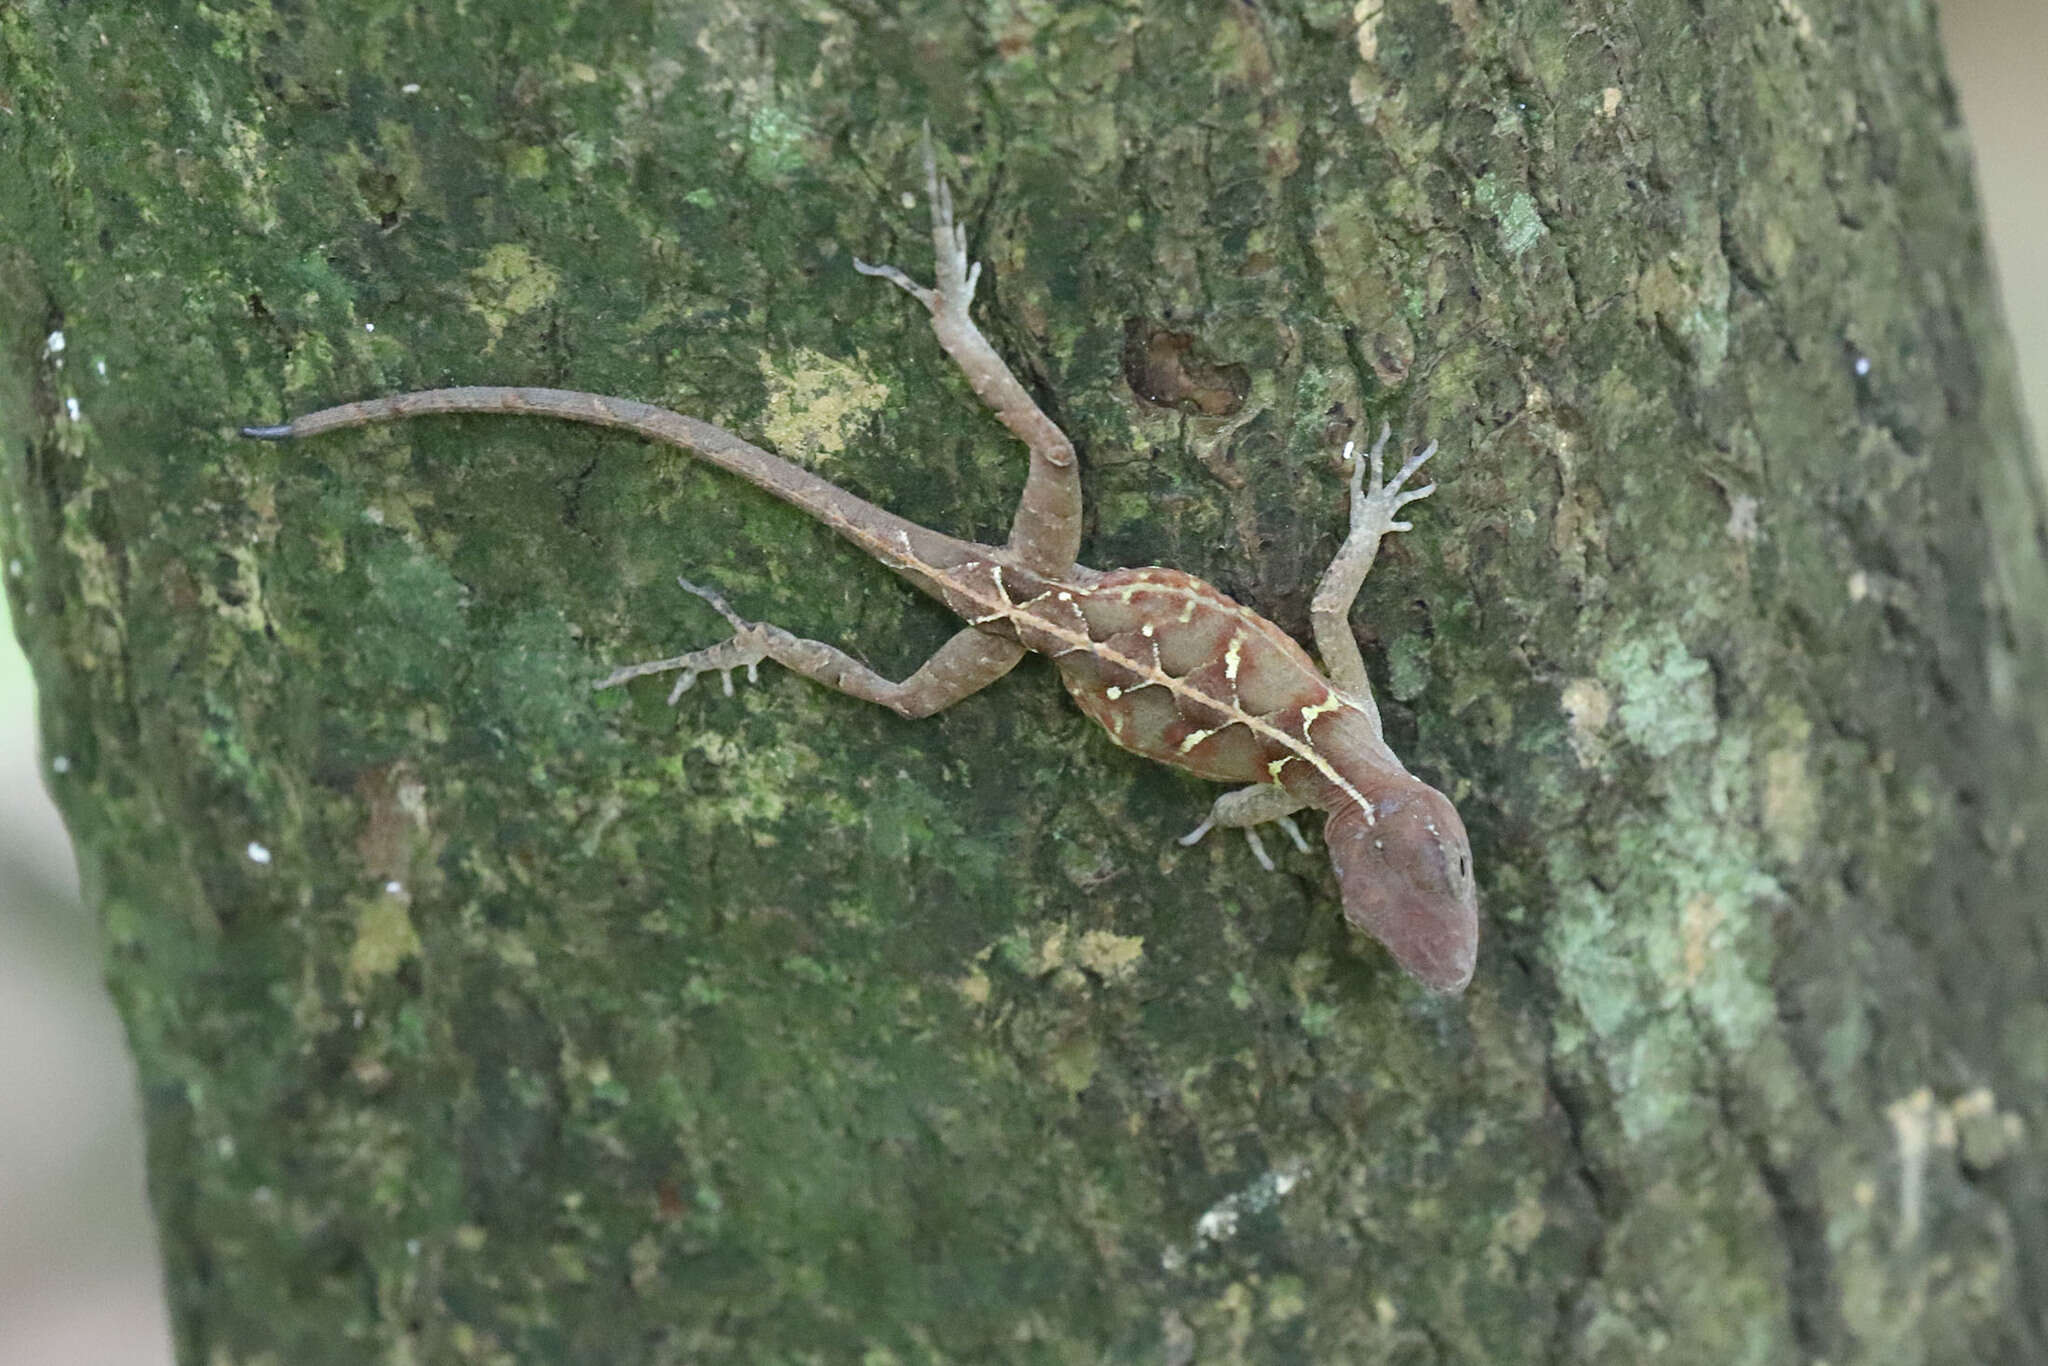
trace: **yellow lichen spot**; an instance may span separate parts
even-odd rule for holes
[[[1897,1241],[1904,1246],[1916,1241],[1921,1225],[1925,1174],[1931,1150],[1953,1148],[1956,1140],[1953,1114],[1937,1105],[1930,1089],[1924,1086],[1886,1106],[1886,1114],[1894,1132],[1898,1165]]]
[[[1596,767],[1606,753],[1607,742],[1602,733],[1611,719],[1613,707],[1612,698],[1605,685],[1595,678],[1581,677],[1568,682],[1561,695],[1561,704],[1569,723],[1569,739],[1580,767],[1589,768]]]
[[[534,256],[526,247],[511,243],[502,243],[488,249],[483,264],[469,272],[474,292],[469,308],[481,316],[489,332],[493,345],[510,325],[550,303],[559,289],[560,274]]]
[[[1525,1192],[1515,1205],[1498,1224],[1497,1228],[1506,1246],[1518,1256],[1527,1252],[1543,1229],[1546,1221],[1543,1202],[1532,1194]]]
[[[628,1248],[629,1282],[637,1293],[648,1294],[659,1286],[662,1255],[660,1242],[651,1234],[645,1234]]]
[[[1683,911],[1681,925],[1683,981],[1687,988],[1696,985],[1704,976],[1710,964],[1716,933],[1726,920],[1726,911],[1719,901],[1703,892],[1689,899]]]
[[[1267,1293],[1267,1317],[1273,1323],[1287,1323],[1299,1318],[1307,1312],[1306,1288],[1299,1276],[1283,1275],[1276,1278]]]
[[[547,1252],[555,1274],[572,1285],[583,1285],[590,1281],[589,1263],[582,1249],[558,1242],[549,1246]]]
[[[226,593],[211,579],[200,581],[200,595],[208,609],[224,620],[246,632],[257,633],[268,631],[271,627],[263,597],[263,582],[257,556],[250,546],[230,546],[225,557],[233,567],[232,588]]]
[[[1108,981],[1124,980],[1134,975],[1142,958],[1144,942],[1142,936],[1122,936],[1109,931],[1095,930],[1082,934],[1072,956],[1077,964],[1096,976]]]
[[[1600,111],[1603,117],[1613,117],[1618,111],[1623,100],[1622,92],[1618,87],[1607,87],[1602,93]]]
[[[1357,28],[1355,39],[1360,59],[1369,63],[1375,62],[1377,57],[1377,28],[1384,13],[1384,0],[1356,0],[1351,14]]]
[[[855,366],[805,348],[790,355],[787,367],[777,368],[765,354],[760,367],[767,388],[768,411],[760,425],[765,437],[785,456],[810,464],[843,453],[854,436],[887,399],[888,390]]]
[[[420,954],[422,945],[408,914],[407,898],[400,894],[383,894],[362,903],[356,916],[354,941],[349,954],[348,973],[352,982],[360,984],[393,974],[404,961]]]
[[[1759,516],[1761,501],[1753,495],[1739,494],[1730,498],[1730,511],[1725,530],[1730,539],[1741,545],[1752,545],[1758,540],[1760,532]]]
[[[1773,279],[1781,279],[1798,264],[1801,258],[1801,247],[1798,238],[1789,225],[1773,217],[1764,223],[1762,243],[1762,257]]]
[[[1994,1094],[1989,1088],[1979,1087],[1959,1097],[1951,1103],[1950,1109],[1958,1121],[1965,1121],[1996,1113],[1996,1104]]]
[[[977,1007],[985,1005],[991,997],[991,982],[987,975],[977,966],[971,969],[967,975],[957,980],[954,985],[964,1000]]]
[[[276,230],[281,220],[275,202],[275,192],[269,177],[266,154],[271,150],[271,143],[260,127],[229,116],[222,119],[218,158],[223,168],[238,180],[243,194],[235,206],[244,224],[259,234],[268,235]]]
[[[1766,832],[1777,855],[1788,863],[1800,860],[1814,837],[1818,823],[1818,794],[1807,767],[1805,740],[1810,726],[1803,725],[1796,744],[1774,749],[1766,755],[1762,803]]]
[[[2025,1125],[2019,1113],[1999,1110],[1993,1091],[1980,1087],[1961,1096],[1949,1105],[1962,1158],[1966,1165],[1980,1169],[1996,1166],[2012,1155],[2025,1139]]]
[[[1054,926],[1039,948],[1037,965],[1033,975],[1042,976],[1054,972],[1066,963],[1066,930],[1064,926]]]
[[[1047,1056],[1047,1070],[1052,1081],[1071,1094],[1077,1094],[1091,1085],[1099,1065],[1100,1045],[1093,1037],[1082,1036],[1066,1040],[1055,1046]]]
[[[349,1066],[349,1075],[366,1092],[379,1091],[389,1084],[393,1074],[389,1065],[375,1057],[363,1056],[355,1059]]]
[[[1792,25],[1800,40],[1809,44],[1814,42],[1817,35],[1814,21],[1797,0],[1779,0],[1779,8],[1782,16]]]
[[[511,147],[505,150],[502,159],[506,173],[513,179],[528,181],[539,180],[547,173],[548,155],[546,147],[529,145]]]
[[[62,545],[70,557],[73,580],[71,592],[77,604],[84,607],[106,609],[113,621],[127,620],[121,604],[124,596],[105,544],[91,529],[96,520],[89,510],[95,496],[107,486],[89,473],[84,479],[78,495],[66,503],[63,521]],[[87,652],[85,668],[97,667],[97,652]]]

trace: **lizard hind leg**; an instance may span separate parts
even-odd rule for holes
[[[1308,853],[1308,844],[1291,815],[1308,804],[1276,784],[1257,784],[1226,792],[1216,799],[1207,817],[1193,830],[1178,840],[1181,845],[1190,847],[1197,843],[1212,829],[1222,827],[1242,829],[1255,858],[1266,871],[1276,871],[1276,866],[1266,851],[1254,827],[1267,822],[1278,823],[1299,850]]]
[[[1039,406],[974,323],[969,309],[980,275],[980,263],[968,260],[965,228],[956,221],[951,190],[938,173],[928,126],[923,151],[935,262],[934,286],[922,287],[897,267],[854,260],[858,272],[889,281],[920,302],[928,311],[935,336],[980,399],[1029,450],[1031,464],[1006,545],[1024,566],[1044,575],[1066,576],[1079,555],[1082,528],[1082,502],[1076,453],[1070,439]]]
[[[708,602],[732,626],[734,634],[723,642],[674,657],[622,666],[593,685],[593,690],[604,690],[646,675],[674,672],[679,675],[666,701],[672,707],[701,674],[720,672],[725,696],[733,696],[732,671],[744,667],[750,683],[758,681],[758,664],[771,656],[763,625],[742,619],[717,591],[678,577],[677,585]]]
[[[596,689],[610,688],[642,676],[671,672],[679,674],[667,700],[672,706],[704,672],[721,672],[726,695],[732,695],[731,671],[745,667],[750,681],[756,681],[758,665],[767,659],[844,694],[884,706],[909,719],[931,715],[989,685],[1009,672],[1026,652],[1020,644],[970,628],[954,635],[906,680],[891,680],[831,644],[799,637],[781,627],[740,617],[717,591],[677,579],[682,588],[708,601],[727,621],[735,633],[725,641],[675,657],[620,667],[594,685]]]

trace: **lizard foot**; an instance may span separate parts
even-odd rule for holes
[[[679,676],[666,701],[673,706],[703,672],[720,672],[726,697],[733,695],[732,671],[745,667],[749,683],[758,681],[758,664],[769,657],[764,627],[740,617],[717,592],[680,578],[676,581],[685,590],[704,599],[733,626],[734,636],[714,645],[671,658],[622,666],[593,685],[594,690],[603,690],[649,674],[677,672]]]
[[[1346,441],[1342,458],[1351,468],[1351,522],[1354,537],[1364,528],[1375,534],[1412,529],[1412,523],[1394,518],[1400,509],[1433,493],[1437,487],[1433,482],[1416,489],[1404,491],[1404,484],[1438,451],[1435,440],[1407,460],[1391,479],[1384,478],[1384,450],[1390,435],[1390,426],[1384,423],[1364,462],[1354,458],[1355,443]],[[1365,488],[1369,465],[1371,489]]]
[[[949,313],[964,318],[978,282],[981,267],[979,262],[968,262],[965,229],[956,223],[950,188],[938,174],[929,124],[924,128],[923,153],[935,256],[935,288],[923,288],[897,267],[854,259],[855,270],[864,275],[885,279],[910,294],[934,314]]]
[[[1308,853],[1308,844],[1291,814],[1304,804],[1283,788],[1263,784],[1227,792],[1215,800],[1208,816],[1193,830],[1177,840],[1182,846],[1191,847],[1218,826],[1242,828],[1256,862],[1268,872],[1277,871],[1254,826],[1268,822],[1278,823],[1299,850]]]

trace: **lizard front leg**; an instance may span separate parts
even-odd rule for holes
[[[1277,869],[1253,827],[1268,822],[1277,822],[1302,852],[1308,852],[1308,844],[1291,815],[1309,804],[1277,784],[1257,784],[1226,792],[1216,799],[1208,816],[1193,830],[1178,840],[1182,846],[1197,844],[1213,827],[1242,828],[1255,858],[1267,872]]]
[[[909,677],[900,681],[887,678],[830,644],[797,636],[781,627],[742,619],[716,591],[678,579],[679,585],[710,603],[732,625],[735,635],[717,644],[676,657],[621,667],[593,686],[601,690],[650,674],[676,672],[679,676],[667,699],[672,706],[703,672],[720,672],[726,695],[732,695],[731,671],[745,667],[750,681],[756,679],[758,664],[767,658],[841,693],[882,705],[911,720],[932,715],[991,684],[1009,672],[1026,652],[1020,644],[970,628],[955,634]]]
[[[1042,574],[1064,577],[1078,557],[1082,532],[1082,501],[1075,450],[1069,437],[1042,411],[975,325],[969,311],[981,265],[968,262],[965,230],[955,222],[951,190],[938,174],[928,126],[923,149],[935,260],[935,285],[931,288],[921,287],[896,267],[854,260],[857,271],[893,282],[927,308],[936,338],[967,378],[975,393],[1030,450],[1030,468],[1007,544],[1022,565]]]
[[[1394,519],[1400,509],[1435,492],[1435,483],[1403,493],[1403,486],[1438,450],[1435,441],[1407,460],[1391,480],[1383,479],[1383,454],[1391,429],[1384,423],[1364,462],[1354,458],[1354,443],[1347,442],[1343,455],[1351,465],[1350,533],[1320,582],[1311,604],[1311,620],[1317,646],[1326,673],[1336,685],[1354,696],[1369,717],[1375,738],[1382,738],[1382,725],[1363,659],[1349,622],[1349,614],[1385,534],[1411,529],[1412,523]],[[1369,465],[1371,489],[1364,487]]]

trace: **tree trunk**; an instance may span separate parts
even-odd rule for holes
[[[1927,5],[1805,0],[1128,4],[337,4],[24,6],[1,13],[5,352],[7,584],[46,699],[46,743],[146,1092],[152,1191],[185,1361],[771,1361],[2018,1362],[2048,1353],[2048,967],[2040,909],[2048,875],[2048,540],[1987,277],[1965,148]],[[725,629],[673,576],[902,675],[957,624],[812,522],[666,448],[535,421],[442,418],[273,447],[231,430],[347,399],[449,383],[538,383],[640,397],[720,423],[929,526],[999,538],[1024,459],[952,372],[912,302],[850,268],[854,254],[930,275],[915,145],[928,118],[983,262],[983,327],[1084,451],[1091,564],[1184,567],[1305,635],[1307,594],[1345,525],[1337,446],[1390,420],[1403,447],[1440,439],[1439,489],[1374,570],[1356,615],[1396,751],[1455,798],[1476,838],[1484,940],[1470,994],[1432,1000],[1342,922],[1319,850],[1262,873],[1237,838],[1179,847],[1215,790],[1116,750],[1036,663],[935,719],[911,723],[773,670],[737,690],[588,692],[610,666],[707,644]]]

